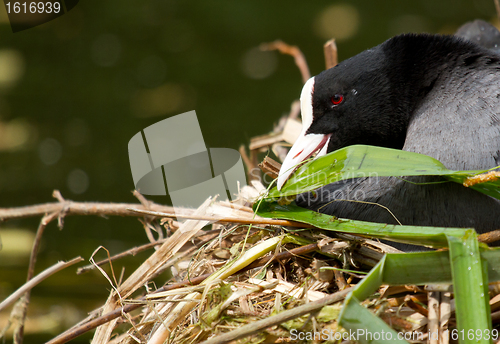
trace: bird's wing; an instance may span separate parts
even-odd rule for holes
[[[485,169],[494,167],[500,164],[500,87],[500,71],[490,68],[463,75],[465,69],[461,68],[453,73],[451,77],[446,80],[438,82],[423,100],[422,106],[418,107],[408,128],[405,144],[403,149],[428,155],[433,157],[444,163],[447,168],[461,170]]]

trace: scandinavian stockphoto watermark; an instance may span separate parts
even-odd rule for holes
[[[342,173],[342,180],[330,181],[333,174],[321,171],[315,171],[306,177],[301,177],[294,180],[292,186],[285,184],[285,189],[281,189],[291,196],[282,196],[283,202],[290,202],[295,201],[309,208],[315,208],[320,204],[324,205],[336,202],[366,202],[370,196],[367,191],[376,189],[374,186],[380,184],[380,186],[387,185],[387,179],[393,177],[384,177],[375,172],[368,173],[355,171],[347,172]],[[383,186],[389,191],[393,189],[393,185]],[[316,189],[312,191],[304,192],[311,189],[310,185],[315,185]],[[319,187],[322,185],[327,185],[331,183],[335,183],[327,187]],[[255,176],[252,170],[251,176]],[[266,175],[263,180],[266,181]]]
[[[361,341],[365,342],[380,341],[388,341],[399,340],[411,341],[433,340],[437,342],[441,338],[450,338],[455,341],[460,340],[460,341],[467,340],[475,341],[484,340],[497,340],[499,337],[499,331],[495,329],[491,330],[458,330],[456,329],[440,331],[430,331],[424,332],[420,331],[404,332],[398,332],[379,330],[381,331],[372,331],[365,329],[360,329],[336,331],[332,329],[324,329],[321,331],[300,331],[293,328],[290,332],[290,339],[294,341],[329,341],[334,342],[347,341],[356,342]]]
[[[219,195],[220,199],[234,200],[240,188],[246,185],[246,176],[241,157],[237,150],[226,148],[207,148],[202,133],[195,111],[191,111],[179,115],[173,116],[147,127],[132,137],[128,144],[129,158],[135,188],[144,195],[157,195],[162,196],[169,195],[174,209],[187,208],[198,208],[208,197]]]
[[[378,341],[405,340],[418,340],[423,338],[423,333],[419,332],[399,333],[395,334],[392,332],[381,330],[382,331],[373,332],[363,329],[340,331],[335,331],[331,329],[325,329],[320,332],[304,332],[293,329],[290,332],[290,339],[296,341],[296,340],[303,341],[349,341],[356,342],[361,340],[370,342],[375,340]]]
[[[207,148],[195,111],[192,111],[170,117],[147,127],[132,137],[128,145],[130,165],[135,188],[144,195],[170,196],[174,209],[187,208],[197,208],[209,197],[219,195],[219,199],[234,200],[242,187],[246,185],[246,176],[241,156],[237,150],[226,148]],[[344,187],[332,191],[326,190],[311,193],[307,195],[299,195],[299,200],[307,196],[307,202],[316,202],[321,199],[352,201],[365,199],[364,191],[357,189],[357,182],[351,183],[345,180]],[[262,175],[258,168],[249,172],[252,179],[259,180],[265,185],[271,184],[274,180],[266,174]],[[379,179],[377,174],[362,175],[357,174],[351,176],[364,181],[365,184],[378,183]],[[317,172],[312,177],[322,180],[329,176]],[[289,201],[293,201],[296,196],[289,196]],[[302,186],[296,185],[298,194]]]

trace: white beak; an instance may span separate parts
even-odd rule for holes
[[[313,112],[312,95],[314,88],[315,79],[312,76],[305,84],[302,90],[300,99],[301,105],[302,127],[301,134],[288,153],[281,167],[277,182],[277,188],[280,190],[289,177],[302,162],[307,159],[313,154],[319,150],[321,150],[316,157],[327,154],[326,153],[328,142],[331,134],[305,134],[313,122]]]

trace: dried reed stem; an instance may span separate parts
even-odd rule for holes
[[[319,300],[305,304],[301,306],[288,310],[282,312],[276,315],[248,324],[228,333],[212,338],[202,343],[203,344],[221,344],[228,343],[235,340],[255,334],[269,327],[281,324],[287,321],[319,310],[325,306],[330,305],[343,300],[354,288],[353,286],[342,291],[337,292]]]
[[[293,56],[296,64],[300,71],[302,76],[303,84],[311,77],[308,65],[304,56],[300,49],[296,46],[292,46],[285,43],[282,41],[278,40],[273,42],[268,43],[264,43],[260,45],[261,50],[277,50],[283,54],[287,54]]]

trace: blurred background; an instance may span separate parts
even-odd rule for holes
[[[299,47],[305,55],[313,76],[324,69],[323,42],[336,37],[340,60],[346,59],[395,35],[406,32],[452,33],[465,22],[481,18],[498,26],[493,0],[465,0],[375,1],[368,0],[296,2],[254,0],[250,1],[154,0],[143,1],[107,0],[103,1],[82,1],[68,13],[46,24],[14,34],[10,28],[4,6],[0,6],[0,207],[15,207],[53,201],[52,190],[59,189],[65,198],[77,201],[136,202],[131,192],[134,188],[128,158],[127,143],[134,134],[153,123],[189,110],[196,110],[207,146],[235,148],[248,143],[251,137],[269,132],[282,114],[289,111],[291,102],[299,97],[302,84],[300,74],[291,57],[258,50],[259,44],[279,39]],[[33,290],[26,330],[26,343],[48,340],[85,317],[88,312],[104,303],[111,286],[98,272],[77,276],[73,267],[46,280]],[[113,254],[147,242],[142,225],[134,218],[67,217],[62,232],[52,222],[45,231],[36,268],[36,274],[60,260],[68,260],[79,255],[87,260],[98,246],[103,245]],[[3,246],[0,252],[0,301],[25,282],[31,246],[40,217],[0,223],[0,236]],[[152,251],[122,260],[114,266],[116,272],[125,266],[125,275],[133,271]],[[7,323],[10,309],[0,314],[0,331]],[[88,343],[89,334],[74,342]]]

